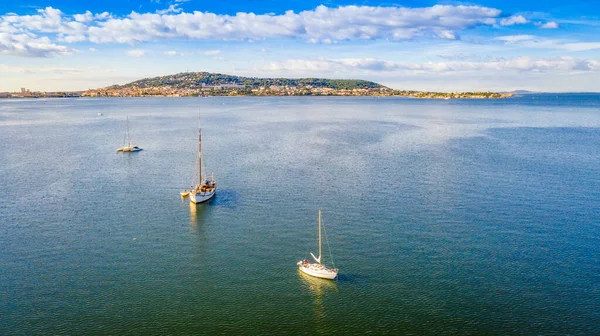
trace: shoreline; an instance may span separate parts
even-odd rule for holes
[[[58,96],[43,96],[21,97],[17,96],[13,97],[0,97],[3,100],[22,100],[45,99],[82,98],[80,99],[95,98],[198,98],[221,97],[358,97],[391,98],[396,97],[403,98],[426,99],[446,100],[467,99],[506,99],[514,96],[514,94],[503,94],[500,96],[488,97],[475,95],[471,96],[447,97],[449,96],[424,96],[402,95],[217,95],[195,96],[189,95],[185,96],[169,95],[102,95],[90,96],[80,95]]]

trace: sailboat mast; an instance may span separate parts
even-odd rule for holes
[[[199,126],[198,145],[198,181],[199,185],[201,185],[205,182],[203,180],[202,161],[202,156],[201,137],[201,129]]]
[[[130,141],[129,134],[128,117],[127,115],[126,118],[126,132],[127,142],[127,146],[131,146]]]
[[[318,240],[319,258],[319,265],[321,262],[322,253],[322,249],[321,230],[321,211],[319,208],[318,217]]]

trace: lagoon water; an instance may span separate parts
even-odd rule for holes
[[[425,100],[394,98],[239,98],[193,98],[0,100],[0,335],[68,334],[79,335],[227,334],[232,335],[300,334],[361,334],[428,335],[453,334],[600,335],[600,94],[557,95],[545,94],[498,100]],[[317,209],[322,209],[334,263],[341,270],[338,282],[326,282],[305,277],[297,271],[296,262],[315,250]],[[218,195],[210,203],[194,206],[179,197],[178,190],[189,187],[194,175],[198,110],[202,112],[204,166],[218,178]],[[129,154],[114,152],[123,141],[126,115],[130,119],[131,139],[145,150]]]

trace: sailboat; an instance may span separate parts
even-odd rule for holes
[[[321,214],[321,210],[319,210],[318,215],[318,257],[311,252],[310,254],[313,258],[315,262],[312,263],[308,260],[302,260],[297,263],[299,270],[309,275],[320,278],[329,279],[335,279],[338,274],[338,269],[330,267],[323,265],[322,260],[322,231]]]
[[[126,122],[126,145],[117,149],[117,152],[135,152],[143,150],[140,147],[132,145],[129,136],[128,116]]]
[[[207,177],[204,173],[202,155],[201,129],[199,126],[198,131],[198,140],[197,173],[197,179],[198,183],[190,188],[189,197],[191,202],[195,204],[205,202],[211,199],[216,193],[216,182],[213,175]]]

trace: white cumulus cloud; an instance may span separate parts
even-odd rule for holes
[[[554,29],[559,28],[559,24],[556,22],[547,22],[545,23],[540,23],[536,24],[541,28],[546,29]]]
[[[530,22],[526,18],[521,15],[514,15],[507,18],[504,18],[500,20],[500,25],[505,26],[511,26],[519,24],[525,24]]]
[[[10,26],[18,32],[32,32],[49,33],[72,34],[78,34],[84,32],[88,27],[83,23],[75,20],[71,20],[63,15],[63,14],[59,9],[55,9],[51,7],[46,7],[48,8],[38,10],[38,14],[34,15],[21,15],[23,16],[9,14],[0,16],[0,23]]]
[[[174,5],[170,5],[167,9],[161,10],[157,10],[156,13],[161,15],[165,14],[174,13],[178,13],[182,11],[182,9],[177,7],[179,6],[176,4]]]
[[[110,17],[110,15],[108,12],[104,12],[99,14],[92,14],[89,10],[82,14],[77,14],[73,15],[73,17],[77,22],[81,22],[85,23],[94,21],[95,20],[104,20]]]
[[[50,39],[46,37],[40,37],[30,34],[17,34],[1,33],[0,31],[0,54],[33,57],[48,57],[61,54],[69,54],[75,52],[72,49],[52,43]]]

